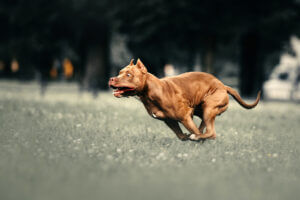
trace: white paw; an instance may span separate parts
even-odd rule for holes
[[[192,134],[188,137],[192,140],[196,140],[197,138],[195,134]]]

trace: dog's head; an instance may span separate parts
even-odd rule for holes
[[[138,59],[136,64],[134,66],[133,62],[133,58],[129,65],[125,67],[121,70],[120,71],[118,76],[110,78],[109,82],[109,86],[114,89],[114,96],[119,98],[121,97],[132,96],[136,95],[144,89],[145,84],[146,80],[147,70],[143,63],[142,63],[140,59]]]

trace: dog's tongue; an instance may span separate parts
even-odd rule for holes
[[[124,92],[120,90],[114,90],[113,93],[114,96],[119,98],[123,95],[120,95]]]
[[[124,94],[123,93],[128,91],[132,91],[135,89],[131,88],[126,88],[128,89],[124,89],[122,90],[118,89],[114,90],[113,94],[114,96],[119,98],[123,96],[120,94]]]

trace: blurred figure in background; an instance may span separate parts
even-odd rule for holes
[[[65,58],[63,62],[63,68],[64,78],[68,80],[69,80],[73,77],[74,69],[74,68],[71,61],[69,60],[71,59]]]
[[[19,64],[17,60],[15,59],[13,59],[11,63],[11,70],[14,74],[15,73],[19,71]]]
[[[11,63],[11,67],[12,77],[15,78],[19,78],[19,74],[20,66],[18,61],[14,58]]]
[[[300,40],[296,37],[292,36],[290,40],[290,48],[291,46],[290,52],[285,52],[281,55],[279,64],[274,68],[268,80],[264,82],[263,87],[264,94],[264,98],[268,100],[293,100],[299,101],[300,99],[299,80],[300,82]]]
[[[164,67],[164,75],[167,76],[175,76],[177,73],[176,74],[175,69],[173,65],[171,64],[166,64]]]

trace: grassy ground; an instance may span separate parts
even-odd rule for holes
[[[300,199],[300,158],[299,154],[300,134],[300,105],[291,103],[272,103],[262,102],[253,110],[245,110],[231,100],[229,110],[216,119],[217,139],[200,143],[188,141],[180,142],[163,123],[148,116],[142,105],[135,98],[117,99],[108,93],[101,93],[96,100],[87,94],[78,94],[75,85],[52,85],[44,97],[39,97],[38,86],[33,83],[22,84],[1,81],[0,86],[0,200],[20,199],[25,200],[82,199],[204,199],[261,199],[265,200],[288,199]]]

